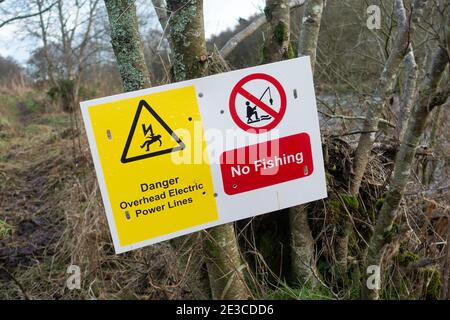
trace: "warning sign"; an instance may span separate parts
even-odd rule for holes
[[[218,216],[215,199],[210,167],[206,162],[201,164],[179,164],[171,157],[178,156],[193,149],[193,141],[195,126],[202,124],[194,86],[186,86],[182,88],[141,95],[137,97],[128,97],[94,105],[88,108],[87,113],[98,158],[95,162],[101,188],[106,210],[112,214],[108,218],[117,252],[129,250],[137,244],[150,239],[154,241],[160,237],[185,229],[217,220]],[[201,140],[196,142],[206,148],[205,142]],[[177,131],[183,132],[183,137],[178,135]]]
[[[312,174],[314,169],[309,135],[306,133],[302,133],[291,136],[243,147],[239,149],[230,150],[225,152],[221,155],[221,172],[223,180],[224,190],[227,194],[232,195],[273,185],[296,179],[306,177]],[[229,161],[229,159],[237,159],[240,153],[246,161]]]
[[[147,158],[181,150],[186,146],[184,144],[180,139],[172,130],[168,125],[153,109],[145,100],[141,100],[139,103],[124,149],[121,159],[123,163],[145,159]]]
[[[256,73],[245,76],[234,86],[230,96],[229,103],[230,113],[236,125],[242,129],[250,132],[259,133],[262,131],[268,131],[274,128],[282,119],[285,113],[287,104],[286,93],[279,81],[267,74],[261,73]]]
[[[115,250],[120,253],[226,223],[274,211],[323,198],[327,195],[318,117],[309,57],[285,61],[128,93],[82,102],[81,107],[85,126]]]

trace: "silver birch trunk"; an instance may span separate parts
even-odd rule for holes
[[[406,11],[402,0],[395,0],[395,12],[399,26],[398,34],[393,47],[379,79],[378,84],[373,95],[371,104],[366,115],[361,136],[353,159],[353,174],[350,185],[350,194],[356,196],[358,193],[368,162],[378,128],[379,119],[383,110],[384,110],[387,102],[392,95],[398,70],[405,56],[409,52],[410,42],[415,30],[415,26],[422,16],[424,7],[428,1],[426,0],[415,0],[412,7],[411,17],[407,17]]]
[[[175,81],[180,81],[205,76],[207,61],[207,56],[203,17],[203,0],[167,0],[167,7],[171,12],[169,32],[174,56],[173,67],[173,77]],[[211,292],[214,299],[246,299],[250,296],[244,278],[243,265],[234,229],[234,225],[230,223],[212,228],[207,231],[204,248]]]
[[[421,86],[415,105],[407,126],[400,148],[396,156],[393,177],[389,189],[382,206],[378,214],[377,222],[369,244],[368,253],[366,259],[366,266],[376,265],[381,267],[381,263],[385,246],[390,242],[390,235],[394,221],[397,216],[397,210],[402,199],[407,182],[410,175],[413,162],[418,144],[424,131],[429,114],[433,108],[444,103],[448,96],[448,87],[446,93],[442,95],[436,94],[436,89],[448,63],[448,52],[441,47],[439,47],[433,57],[430,68],[426,74]],[[367,299],[378,299],[380,293],[375,289],[370,290],[367,286],[363,286],[363,297]]]
[[[302,283],[307,284],[312,287],[317,286],[318,282],[316,277],[315,248],[314,241],[308,221],[308,214],[306,206],[301,205],[289,209],[290,220],[291,248],[291,264],[293,276]],[[314,72],[315,67],[317,46],[323,9],[325,0],[306,0],[299,39],[298,52],[298,56],[310,56],[311,60],[311,67]]]

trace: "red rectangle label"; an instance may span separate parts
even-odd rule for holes
[[[313,164],[310,138],[307,132],[293,135],[224,152],[220,158],[221,171],[224,189],[225,193],[229,195],[237,194],[305,177],[311,175],[314,169]]]

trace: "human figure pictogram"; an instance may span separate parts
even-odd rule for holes
[[[150,132],[150,134],[146,137],[146,141],[139,147],[142,148],[146,147],[146,151],[148,152],[151,144],[155,143],[157,140],[159,143],[160,148],[162,145],[161,135],[155,135],[153,132],[152,127],[150,124],[148,128],[145,128],[145,126],[143,123],[142,126],[144,131],[144,135],[148,133],[146,132]]]
[[[250,106],[250,102],[248,101],[246,101],[246,107],[247,111],[246,114],[247,119],[247,123],[251,123],[254,122],[259,121],[259,119],[258,114],[256,110],[256,106],[252,107]],[[255,116],[255,120],[252,120],[252,116],[254,115]]]
[[[258,116],[257,107],[258,106],[251,107],[250,102],[246,100],[246,110],[247,124],[253,123],[265,120],[270,120],[272,117],[269,115],[263,115],[260,117]],[[267,87],[260,98],[259,99],[261,102],[266,93],[270,94],[269,95],[269,101],[270,105],[273,105],[273,101],[270,90],[270,87]],[[255,119],[252,119],[253,116],[255,116]]]

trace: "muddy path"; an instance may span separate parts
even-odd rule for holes
[[[30,122],[32,118],[32,114],[24,101],[18,101],[16,104],[17,115],[17,119],[19,123],[22,127],[25,126],[30,123]]]
[[[26,126],[32,121],[33,117],[24,102],[17,102],[17,134],[10,138],[9,144],[0,151],[0,220],[3,224],[0,239],[0,280],[10,280],[16,269],[25,266],[38,262],[43,256],[52,254],[53,250],[52,244],[61,236],[61,226],[57,218],[58,207],[53,200],[56,188],[61,179],[52,175],[52,168],[58,165],[58,161],[62,161],[61,157],[50,157],[51,151],[56,149],[53,143],[55,139],[50,128],[42,127],[39,132],[26,133]]]

